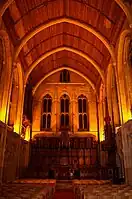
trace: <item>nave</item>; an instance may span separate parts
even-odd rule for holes
[[[80,199],[131,198],[132,174],[132,61],[132,0],[0,0],[0,180],[1,198],[12,199],[32,199],[69,198]]]

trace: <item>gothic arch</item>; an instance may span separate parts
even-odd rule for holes
[[[24,77],[23,70],[21,70],[22,68],[20,63],[17,63],[17,68],[16,66],[18,77],[16,80],[16,81],[18,85],[19,90],[18,91],[17,101],[18,101],[17,105],[17,109],[16,120],[14,126],[14,131],[19,134],[21,131],[22,118],[23,110],[24,96],[25,92]]]
[[[103,82],[104,82],[104,72],[101,70],[99,65],[87,55],[84,53],[80,51],[70,47],[66,47],[67,46],[63,47],[59,47],[44,54],[40,57],[30,66],[28,71],[26,72],[25,77],[25,85],[26,83],[28,78],[33,69],[43,60],[47,58],[49,56],[57,52],[63,51],[64,50],[68,50],[66,51],[72,52],[79,55],[84,58],[92,64],[99,73],[101,77]]]
[[[131,12],[130,7],[129,7],[121,0],[115,0],[115,1],[120,7],[124,12],[127,18],[130,28],[132,27],[132,16]]]
[[[120,102],[117,90],[117,83],[116,78],[115,71],[114,67],[111,67],[111,64],[109,64],[107,74],[107,81],[106,85],[107,91],[107,97],[109,112],[111,118],[116,126],[118,125],[119,127],[120,123],[120,118],[122,117],[121,110],[121,109],[119,110],[120,105],[119,107]]]
[[[0,117],[0,121],[1,119],[2,121],[7,123],[8,119],[8,108],[9,104],[10,92],[12,81],[12,74],[11,67],[12,69],[11,61],[12,63],[11,54],[11,50],[10,43],[8,35],[4,30],[0,30],[0,39],[2,40],[3,46],[4,60],[3,65],[4,63],[4,70],[2,70],[3,84],[2,82],[3,86],[1,89],[2,89],[0,93],[2,95],[1,98],[1,104],[0,108],[1,108],[0,112],[2,113]]]
[[[126,64],[124,58],[124,52],[127,51],[128,45],[126,45],[126,41],[127,37],[129,37],[132,33],[131,29],[126,29],[128,30],[125,30],[121,33],[119,41],[118,49],[118,53],[117,60],[118,60],[117,65],[117,69],[119,81],[119,89],[121,101],[122,116],[122,120],[121,122],[123,123],[127,121],[130,117],[130,103],[127,102],[127,98],[126,97],[128,94],[126,87],[126,81],[125,81],[126,79],[125,74],[126,66],[125,66]]]
[[[43,96],[50,95],[53,100],[53,98],[54,94],[50,91],[45,91],[41,96],[39,100],[42,101],[42,99],[45,97]]]
[[[94,84],[85,76],[81,73],[77,71],[76,70],[69,67],[62,67],[57,69],[56,69],[52,71],[43,77],[36,85],[33,90],[33,95],[35,95],[35,93],[40,85],[42,84],[45,79],[54,74],[65,69],[66,69],[73,72],[77,74],[87,81],[89,83],[87,84],[91,84],[90,85],[96,94],[96,89]]]
[[[122,0],[115,0],[115,1],[123,11],[124,12],[126,16],[130,26],[132,25],[132,17],[131,12],[127,5],[124,4]],[[10,4],[14,2],[14,0],[5,0],[5,2],[1,3],[0,8],[0,22],[1,20],[1,19],[3,15],[6,10],[10,5]]]
[[[109,43],[103,36],[94,29],[87,25],[78,21],[79,20],[75,20],[68,18],[62,18],[54,20],[53,20],[45,24],[43,24],[34,29],[33,31],[29,33],[21,40],[19,45],[16,48],[16,52],[15,50],[13,62],[16,62],[17,59],[21,50],[26,43],[33,37],[38,33],[45,29],[49,27],[60,23],[64,23],[64,22],[73,24],[82,28],[90,32],[98,38],[105,45],[109,52],[112,58],[114,63],[116,62],[115,54],[114,49],[115,48],[111,45]]]
[[[14,0],[5,0],[2,4],[1,2],[0,9],[0,22],[1,20],[1,19],[3,15],[6,10],[10,5],[10,4],[14,2]]]

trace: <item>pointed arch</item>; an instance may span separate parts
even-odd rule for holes
[[[126,4],[121,0],[116,0],[114,1],[118,4],[125,14],[127,18],[130,28],[132,28],[132,13],[130,9],[127,4]]]
[[[45,24],[43,24],[34,29],[33,31],[29,33],[25,36],[24,37],[20,42],[18,46],[16,48],[16,52],[15,50],[14,56],[13,63],[16,62],[16,61],[18,57],[20,52],[25,44],[33,37],[38,33],[45,29],[49,27],[57,24],[64,23],[64,22],[67,23],[73,24],[82,28],[88,31],[89,32],[90,32],[100,40],[105,45],[109,52],[114,62],[116,62],[115,54],[114,49],[115,48],[111,45],[109,43],[105,37],[104,37],[98,32],[93,28],[90,26],[86,24],[79,21],[80,20],[76,20],[66,17],[68,18],[61,18],[52,20],[49,22]]]
[[[34,95],[38,88],[43,82],[43,81],[52,75],[56,73],[65,69],[66,69],[77,74],[87,81],[90,86],[91,86],[95,93],[96,93],[96,89],[94,84],[92,83],[90,79],[89,79],[81,73],[76,70],[69,67],[63,67],[56,69],[45,75],[36,85],[33,90],[33,95]]]
[[[25,75],[25,85],[26,83],[28,78],[33,69],[43,60],[47,58],[49,56],[57,52],[63,51],[64,50],[75,53],[75,54],[79,55],[84,58],[94,66],[94,67],[99,73],[101,77],[103,82],[105,82],[104,79],[105,79],[104,76],[104,71],[101,70],[99,65],[87,55],[84,53],[71,47],[67,47],[65,46],[63,47],[59,47],[52,50],[44,54],[35,61],[29,68]]]
[[[125,44],[126,38],[132,35],[132,33],[131,29],[128,29],[124,30],[121,34],[119,40],[118,49],[117,62],[118,60],[117,65],[118,78],[119,84],[119,88],[118,88],[120,96],[120,111],[122,111],[122,119],[121,123],[122,123],[126,122],[130,117],[131,119],[130,102],[127,98],[127,94],[129,97],[129,94],[126,86],[126,82],[125,71],[126,69],[124,61],[124,51],[126,50],[126,46]]]
[[[115,1],[123,11],[125,14],[128,20],[130,26],[131,24],[132,26],[132,17],[131,12],[127,5],[125,5],[125,3],[121,0],[115,0]],[[3,15],[6,10],[10,5],[11,4],[15,1],[13,0],[6,0],[0,4],[0,22]]]
[[[18,79],[18,89],[19,87],[18,93],[17,100],[18,98],[17,102],[18,100],[17,109],[16,120],[14,124],[14,131],[19,134],[21,131],[22,118],[23,112],[24,95],[25,93],[24,77],[23,71],[20,63],[17,63],[17,69],[19,81]]]
[[[6,1],[2,1],[4,2],[0,4],[0,22],[3,15],[6,10],[14,1],[15,0],[4,0]]]
[[[2,89],[0,93],[1,97],[0,108],[1,115],[0,113],[0,120],[4,122],[7,122],[8,120],[8,115],[9,99],[11,86],[10,86],[12,81],[11,74],[12,67],[11,65],[12,61],[11,54],[11,50],[10,41],[7,32],[3,30],[0,30],[0,39],[2,40],[3,46],[3,57],[4,59],[3,64],[4,66],[1,75],[3,79],[2,85],[3,85],[1,89]]]

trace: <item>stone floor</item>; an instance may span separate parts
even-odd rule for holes
[[[69,190],[57,190],[54,195],[53,199],[74,199],[74,195],[72,189],[71,191]]]
[[[53,199],[74,199],[73,187],[72,182],[71,180],[59,180],[61,181],[57,181],[56,185],[56,189]]]
[[[56,186],[56,190],[72,190],[73,186],[72,185],[72,181],[68,180],[70,181],[66,180],[60,180],[62,181],[57,181]]]

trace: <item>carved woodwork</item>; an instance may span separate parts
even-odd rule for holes
[[[69,170],[72,169],[76,171],[76,170],[80,170],[80,174],[81,173],[88,173],[83,176],[83,174],[82,174],[83,178],[88,177],[89,173],[90,172],[85,172],[85,170],[94,169],[96,170],[97,166],[97,143],[93,138],[87,137],[82,138],[76,137],[69,137],[69,139],[68,144],[63,144],[62,138],[60,137],[44,137],[42,138],[38,138],[31,143],[31,158],[29,171],[33,171],[32,176],[34,176],[33,172],[34,173],[37,173],[37,177],[45,178],[50,176],[45,176],[46,172],[48,175],[49,169],[54,170],[56,174],[58,179],[64,179],[69,178]]]

